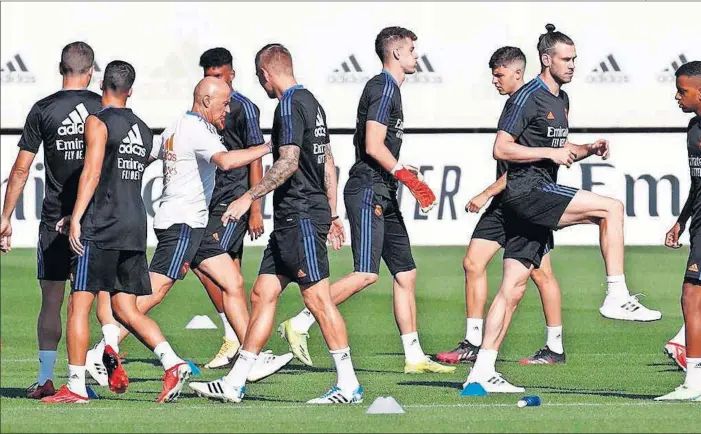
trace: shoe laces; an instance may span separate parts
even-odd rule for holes
[[[629,302],[634,305],[639,307],[646,308],[639,301],[639,297],[646,297],[646,294],[642,293],[638,293],[629,296]]]
[[[218,352],[214,358],[218,358],[225,357],[227,353],[230,349],[232,345],[232,344],[226,341],[225,341],[220,348]]]
[[[541,348],[541,349],[537,351],[533,357],[530,359],[543,359],[549,356],[550,352],[548,348]]]
[[[336,393],[341,391],[341,390],[338,386],[334,386],[326,392],[321,398],[327,398],[335,394]]]
[[[36,391],[39,387],[39,386],[38,382],[36,382],[32,384],[27,388],[27,392],[32,392]]]

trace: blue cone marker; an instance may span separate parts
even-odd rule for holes
[[[86,388],[87,394],[89,399],[99,399],[99,397],[97,394],[91,387],[87,386]]]
[[[485,396],[488,394],[484,388],[478,383],[470,383],[461,391],[460,396]]]
[[[535,406],[539,406],[541,405],[541,401],[539,397],[537,396],[525,396],[518,401],[517,405],[519,408]]]
[[[191,370],[193,376],[201,375],[201,371],[193,362],[189,361],[185,362],[188,364]]]

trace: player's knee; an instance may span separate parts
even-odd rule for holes
[[[258,288],[254,287],[251,293],[251,304],[274,304],[277,298],[272,292],[268,291],[263,291]]]
[[[540,268],[532,270],[531,277],[535,284],[540,288],[544,287],[551,283],[551,279],[553,278],[552,270]]]
[[[168,292],[172,286],[173,282],[169,281],[152,287],[152,296],[156,305],[161,303],[164,299]]]
[[[506,290],[503,291],[503,295],[506,301],[510,304],[518,304],[525,294],[526,290],[526,283],[509,286]]]
[[[624,215],[624,204],[619,200],[615,199],[611,199],[608,206],[607,211],[607,219],[614,221],[623,221]]]
[[[359,272],[356,274],[360,277],[361,281],[361,284],[359,288],[356,292],[361,290],[365,288],[378,282],[379,278],[378,274],[373,273]]]
[[[482,261],[476,260],[472,255],[466,255],[463,260],[463,267],[465,272],[468,277],[472,277],[480,275],[486,273],[486,264]]]

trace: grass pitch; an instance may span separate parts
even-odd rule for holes
[[[354,363],[366,393],[362,406],[313,407],[304,403],[326,391],[336,381],[333,366],[317,326],[311,330],[310,351],[315,365],[311,369],[294,360],[279,373],[252,385],[242,404],[224,404],[199,398],[186,387],[179,401],[168,406],[154,403],[161,387],[162,370],[152,353],[131,337],[119,349],[128,353],[125,368],[132,379],[128,392],[121,396],[92,384],[101,398],[83,406],[45,405],[25,398],[25,388],[37,379],[36,317],[40,304],[40,292],[35,277],[35,250],[18,249],[2,257],[0,303],[1,347],[0,370],[0,431],[7,432],[368,432],[504,431],[535,432],[612,431],[639,432],[697,431],[701,425],[701,405],[690,403],[656,403],[651,398],[671,391],[683,381],[683,373],[663,355],[662,346],[681,326],[680,291],[687,252],[651,247],[627,248],[627,277],[630,290],[648,295],[641,300],[649,307],[663,311],[663,320],[647,324],[613,321],[602,318],[597,311],[605,291],[603,266],[597,247],[558,247],[553,254],[554,269],[563,289],[564,337],[567,359],[566,366],[520,366],[516,361],[533,353],[544,344],[544,323],[539,297],[532,283],[515,317],[496,366],[510,382],[526,387],[526,394],[540,395],[543,406],[517,409],[518,395],[493,395],[463,399],[458,395],[469,365],[460,365],[455,374],[404,375],[402,349],[392,312],[391,279],[384,267],[379,283],[340,306],[348,327]],[[413,248],[419,271],[417,294],[419,332],[424,351],[429,354],[453,348],[464,336],[465,319],[462,265],[463,247]],[[183,281],[177,283],[162,305],[151,312],[177,353],[201,366],[219,349],[222,333],[220,322],[198,280],[191,274]],[[377,396],[393,396],[406,409],[403,415],[368,415],[364,412]],[[297,286],[290,286],[281,297],[276,317],[276,325],[303,307]],[[330,254],[332,280],[353,269],[349,248]],[[246,248],[243,270],[250,288],[258,269],[261,248]],[[209,314],[220,330],[185,330],[185,325],[196,314]],[[60,342],[55,381],[57,387],[66,381],[65,341]],[[497,259],[489,267],[490,298],[495,294],[502,272]],[[285,343],[274,334],[266,346],[279,354],[288,350]],[[203,369],[196,381],[215,379],[227,371]],[[95,343],[100,331],[93,315],[92,334]]]

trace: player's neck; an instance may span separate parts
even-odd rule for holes
[[[553,95],[558,96],[560,91],[561,86],[547,70],[542,72],[538,76],[548,88]]]
[[[400,65],[391,65],[383,64],[383,70],[390,74],[394,79],[398,86],[402,85],[406,75],[402,69]]]
[[[508,95],[511,96],[519,90],[525,83],[522,81],[521,80],[512,92]]]
[[[284,77],[280,77],[278,81],[275,86],[275,92],[278,100],[280,100],[285,92],[290,88],[298,85],[295,78],[292,76],[288,76]]]
[[[90,77],[86,77],[64,76],[62,82],[62,90],[82,90],[87,88],[90,81]]]
[[[115,95],[109,92],[104,92],[102,96],[101,103],[102,107],[106,107],[125,108],[126,106],[126,102],[127,98],[123,96],[119,95]]]

